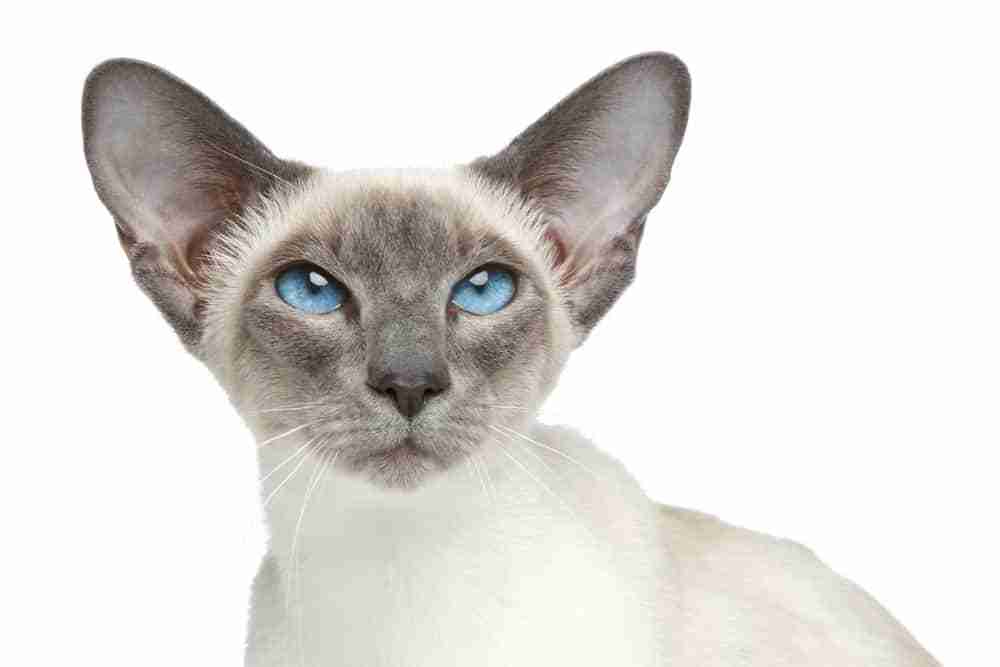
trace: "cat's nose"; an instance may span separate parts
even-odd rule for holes
[[[450,387],[450,379],[446,367],[438,369],[405,373],[387,372],[369,374],[368,384],[375,390],[392,398],[399,412],[409,419],[413,419],[422,409],[429,398],[442,393]]]

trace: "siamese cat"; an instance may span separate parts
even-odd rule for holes
[[[673,55],[651,52],[618,63],[578,88],[496,154],[448,169],[332,172],[279,158],[201,93],[153,65],[131,60],[106,61],[89,74],[83,96],[84,151],[98,195],[110,211],[134,277],[191,352],[211,370],[256,438],[270,548],[253,585],[246,666],[427,666],[918,667],[938,664],[878,603],[797,544],[728,525],[710,516],[654,504],[620,464],[571,429],[540,424],[534,418],[568,358],[632,281],[644,225],[666,186],[685,130],[691,89],[687,68]]]

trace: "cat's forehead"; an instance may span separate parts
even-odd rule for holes
[[[329,252],[337,263],[353,274],[389,278],[407,275],[419,275],[424,278],[436,276],[491,247],[510,245],[504,241],[503,220],[492,220],[469,208],[449,193],[420,187],[401,187],[397,184],[375,181],[348,192],[328,192],[333,199],[323,217],[305,220],[297,244],[314,244],[319,252]]]
[[[446,275],[479,258],[502,259],[544,273],[550,261],[541,238],[542,223],[539,212],[525,205],[519,197],[465,169],[444,170],[405,170],[348,172],[318,172],[302,184],[277,194],[248,216],[221,247],[218,259],[228,289],[240,289],[240,284],[283,263],[305,260],[378,284],[387,284],[393,276],[419,276],[430,279]]]

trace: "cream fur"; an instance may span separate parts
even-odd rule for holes
[[[247,662],[252,667],[287,665],[434,665],[669,665],[677,667],[923,666],[937,664],[884,609],[797,544],[725,525],[714,518],[652,504],[624,468],[571,430],[534,423],[529,413],[516,413],[500,425],[525,435],[499,432],[465,462],[411,490],[384,489],[319,457],[293,458],[307,439],[297,432],[280,438],[289,425],[256,410],[268,398],[254,392],[253,369],[240,361],[238,311],[255,268],[285,238],[334,206],[348,206],[374,184],[418,190],[460,209],[470,224],[491,225],[536,262],[540,275],[557,276],[540,244],[538,214],[464,170],[319,175],[305,187],[268,201],[217,254],[204,356],[261,442],[260,471],[276,480],[296,471],[273,495],[265,513],[271,536],[269,553],[256,580]],[[549,364],[537,370],[535,404],[540,403],[580,335],[571,327],[555,277],[544,287],[552,294]]]
[[[540,428],[531,434],[551,447],[567,448],[603,481],[553,453],[539,449],[543,462],[527,454],[533,447],[509,447],[524,469],[495,449],[411,492],[388,492],[356,478],[333,473],[316,492],[298,536],[301,562],[293,562],[290,551],[308,482],[306,474],[268,510],[272,533],[270,563],[286,586],[273,590],[266,572],[257,585],[258,624],[254,631],[251,665],[280,665],[289,650],[297,661],[301,631],[308,665],[375,665],[661,665],[675,651],[666,628],[679,627],[678,593],[670,575],[669,551],[661,548],[659,516],[621,467],[588,448],[573,433]],[[292,612],[286,618],[284,594],[292,589]]]
[[[652,52],[620,62],[583,85],[496,155],[452,170],[329,173],[278,159],[219,109],[177,78],[139,61],[113,60],[94,68],[85,87],[83,107],[85,150],[97,192],[114,216],[135,277],[187,346],[213,371],[257,439],[270,548],[255,583],[247,662],[252,667],[590,666],[679,667],[918,667],[936,664],[879,605],[795,544],[727,526],[711,517],[654,505],[622,467],[575,433],[533,419],[570,354],[630,283],[646,217],[663,193],[686,125],[691,83],[683,62],[668,54]],[[274,282],[303,262],[342,285],[341,308],[319,313],[284,299]],[[477,316],[453,303],[455,284],[493,264],[510,274],[515,294],[500,310]]]
[[[284,665],[289,651],[309,665],[602,665],[724,667],[917,667],[937,664],[884,609],[862,590],[834,573],[802,546],[724,524],[711,516],[652,504],[623,467],[571,430],[535,424],[526,434],[563,454],[526,447],[512,449],[527,471],[505,458],[499,448],[483,448],[486,473],[469,464],[411,493],[388,493],[358,479],[333,473],[318,486],[298,535],[299,561],[293,562],[289,551],[310,478],[302,473],[267,513],[272,547],[255,587],[255,623],[248,666]],[[267,451],[265,467],[278,464],[279,450]],[[292,590],[291,613],[286,617],[285,591]],[[288,454],[295,445],[290,442],[279,451]]]

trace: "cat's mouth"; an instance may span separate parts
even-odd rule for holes
[[[401,443],[390,447],[377,454],[388,463],[405,463],[410,459],[439,458],[432,452],[419,446],[411,436],[407,436]]]
[[[422,445],[410,434],[397,443],[376,449],[360,448],[345,452],[348,466],[355,472],[366,474],[374,483],[395,488],[413,488],[429,474],[443,470],[447,467],[447,463],[441,455]]]

